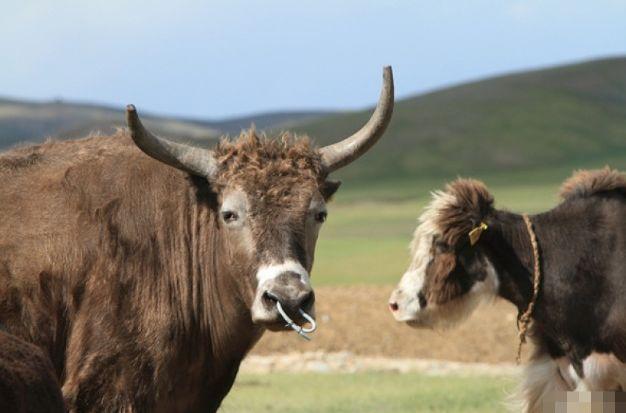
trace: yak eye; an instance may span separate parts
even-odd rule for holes
[[[427,301],[426,297],[423,292],[420,291],[418,294],[418,300],[420,308],[421,309],[425,308],[427,305]]]
[[[222,211],[222,217],[225,222],[227,222],[227,223],[236,221],[238,218],[238,214],[233,211]]]
[[[435,249],[438,253],[442,253],[446,252],[450,249],[448,245],[444,242],[438,241],[435,244]]]
[[[317,213],[316,212],[315,219],[316,221],[321,223],[325,222],[325,221],[327,217],[327,212],[325,211],[321,211]]]

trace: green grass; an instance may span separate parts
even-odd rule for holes
[[[221,412],[226,413],[261,412],[334,413],[352,412],[393,413],[414,412],[479,413],[505,411],[503,401],[513,388],[514,382],[512,378],[458,377],[427,377],[419,374],[373,373],[341,374],[337,373],[321,374],[310,373],[300,374],[275,373],[268,375],[239,375],[233,389],[224,402]]]
[[[429,198],[429,192],[442,185],[420,183],[394,182],[371,187],[366,190],[362,188],[349,189],[344,193],[337,193],[337,201],[329,205],[329,217],[321,233],[316,252],[316,260],[313,271],[313,278],[315,285],[378,284],[395,284],[406,267],[409,259],[408,246],[422,209]],[[497,186],[489,186],[496,199],[497,206],[517,211],[536,212],[550,208],[557,202],[558,182],[545,181],[541,182],[529,177],[526,184],[504,186],[499,182],[501,178],[489,179],[487,183],[494,181]]]

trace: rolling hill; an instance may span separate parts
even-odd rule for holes
[[[124,114],[122,109],[108,106],[67,102],[57,100],[48,102],[33,102],[10,99],[0,99],[0,149],[8,147],[20,142],[38,142],[47,137],[62,138],[75,138],[84,136],[94,131],[110,134],[116,127],[124,126]],[[216,121],[208,121],[157,116],[142,113],[142,117],[150,128],[161,134],[186,140],[196,140],[203,143],[208,139],[227,134],[236,134],[254,124],[260,129],[274,128],[281,129],[330,114],[332,112],[308,111],[286,112],[264,113]]]
[[[491,78],[397,101],[390,128],[379,144],[360,161],[340,172],[339,176],[371,185],[372,182],[439,181],[461,175],[475,175],[501,181],[543,179],[547,174],[560,179],[574,168],[609,164],[619,168],[626,168],[626,57],[593,61]],[[328,117],[299,126],[296,130],[310,134],[320,145],[330,142],[337,136],[349,134],[365,122],[370,114],[370,110]],[[394,68],[398,74],[402,68]]]
[[[502,76],[460,85],[397,101],[394,116],[386,136],[364,159],[339,172],[339,177],[351,179],[351,186],[384,187],[389,183],[413,185],[417,182],[439,182],[457,175],[487,177],[506,185],[510,180],[520,183],[535,180],[560,180],[574,168],[598,166],[608,163],[619,168],[626,167],[626,57],[597,60]],[[225,133],[236,133],[254,123],[261,129],[293,129],[297,132],[309,134],[320,145],[334,142],[338,137],[350,134],[367,120],[371,110],[344,113],[316,112],[291,112],[268,114],[218,121],[180,119],[143,115],[150,127],[163,135],[203,141]],[[123,112],[116,108],[60,102],[40,103],[0,100],[0,148],[24,140],[38,140],[45,136],[66,137],[83,136],[91,130],[107,131],[123,122]],[[403,68],[395,67],[399,74]]]

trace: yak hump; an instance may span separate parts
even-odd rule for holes
[[[601,169],[589,170],[579,170],[574,172],[572,176],[565,181],[560,188],[559,195],[563,200],[568,200],[576,198],[590,197],[597,194],[616,191],[626,195],[626,174],[607,166]]]

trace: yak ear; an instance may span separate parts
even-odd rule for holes
[[[330,200],[331,198],[341,185],[341,181],[327,180],[321,185],[320,191],[322,195],[326,201]]]

